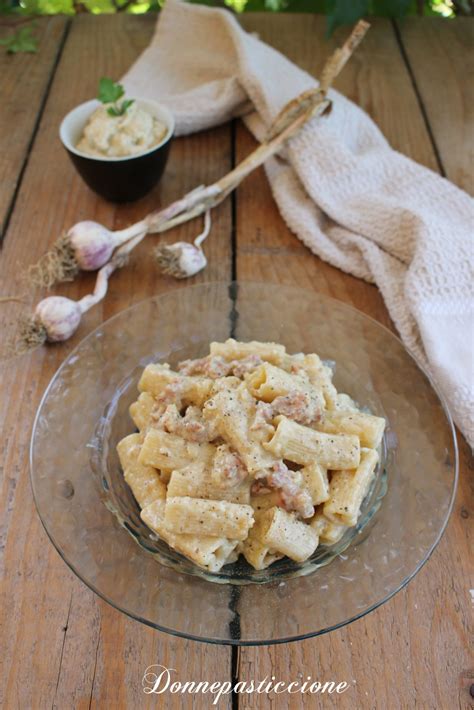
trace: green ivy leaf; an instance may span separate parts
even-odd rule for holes
[[[270,10],[276,12],[283,10],[286,6],[286,4],[287,4],[285,0],[264,0],[264,6],[266,10]]]
[[[36,53],[38,50],[38,42],[36,38],[32,36],[32,26],[21,27],[16,33],[6,38],[0,40],[0,45],[5,46],[6,48],[6,52],[10,54],[21,53]]]
[[[19,8],[13,6],[10,0],[0,0],[0,15],[7,15],[14,14],[19,12]]]
[[[346,24],[354,24],[362,17],[367,14],[369,7],[369,0],[328,0],[326,7],[328,16],[327,19],[327,34],[329,37],[338,26]]]
[[[97,98],[104,104],[109,103],[114,103],[124,95],[124,90],[122,85],[114,82],[111,78],[102,77],[99,82],[99,89]]]
[[[413,4],[412,0],[374,0],[373,7],[373,14],[393,18],[400,18],[406,15]]]

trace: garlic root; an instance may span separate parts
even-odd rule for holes
[[[208,235],[211,227],[211,218],[210,209],[205,213],[204,226],[203,231],[195,238],[193,245],[186,242],[180,242],[170,245],[159,246],[154,250],[154,254],[161,271],[178,279],[182,279],[190,277],[202,270],[207,264],[207,260],[203,251],[201,245]]]
[[[143,231],[117,249],[111,260],[100,269],[97,276],[94,292],[85,296],[78,301],[60,296],[50,296],[45,298],[37,304],[33,316],[20,322],[19,337],[14,346],[14,354],[22,354],[46,342],[61,342],[70,338],[77,329],[80,323],[82,315],[104,298],[107,292],[109,278],[115,270],[124,266],[127,262],[129,253],[145,236],[147,231]]]
[[[143,220],[123,230],[111,231],[95,221],[86,220],[75,224],[66,234],[61,236],[49,251],[34,265],[30,266],[27,275],[29,282],[36,286],[50,289],[55,283],[73,280],[80,270],[89,271],[96,271],[107,263],[117,248],[147,228],[146,222]]]

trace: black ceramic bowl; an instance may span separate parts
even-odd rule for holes
[[[126,202],[136,200],[146,195],[160,180],[166,165],[174,130],[174,119],[170,111],[164,106],[155,102],[146,100],[137,100],[137,104],[147,110],[167,126],[167,133],[161,142],[142,153],[128,157],[95,157],[78,150],[76,146],[82,134],[85,124],[95,109],[101,104],[96,100],[91,100],[78,106],[66,115],[60,126],[60,138],[78,172],[89,187],[99,195],[112,202]]]

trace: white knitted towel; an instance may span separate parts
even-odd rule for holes
[[[453,416],[470,443],[474,446],[474,406],[472,237],[474,226],[474,201],[453,184],[391,149],[376,125],[360,108],[335,91],[330,92],[334,108],[328,117],[313,120],[292,140],[282,156],[269,159],[265,166],[275,200],[287,225],[315,254],[344,271],[377,284],[405,345],[431,373],[449,403]],[[165,102],[175,114],[178,135],[205,129],[240,115],[258,140],[286,102],[317,83],[314,79],[267,45],[242,30],[235,18],[227,11],[167,0],[151,43],[123,79],[128,94]]]

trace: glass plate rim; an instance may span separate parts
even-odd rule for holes
[[[231,280],[209,281],[182,287],[174,287],[161,294],[148,297],[128,306],[104,321],[82,338],[79,342],[68,354],[51,377],[38,405],[33,423],[29,449],[29,478],[36,511],[47,536],[60,557],[83,584],[109,605],[131,618],[151,628],[178,638],[219,645],[234,646],[248,646],[275,645],[299,641],[320,636],[348,625],[362,618],[387,602],[410,583],[432,556],[446,530],[453,508],[457,492],[459,476],[459,453],[456,432],[452,416],[445,398],[423,365],[411,350],[407,348],[399,336],[377,320],[354,306],[334,297],[307,288],[268,281],[243,280]],[[102,329],[133,309],[141,307],[145,303],[163,298],[179,290],[197,289],[212,286],[224,286],[230,289],[243,285],[280,287],[306,292],[329,302],[333,302],[369,320],[388,335],[396,340],[426,378],[439,399],[451,433],[454,455],[454,474],[449,503],[445,517],[436,537],[425,557],[413,571],[392,591],[357,614],[341,622],[319,630],[293,636],[263,640],[221,639],[204,637],[172,629],[144,618],[124,608],[110,599],[85,578],[63,554],[60,547],[46,526],[37,503],[33,474],[34,437],[38,420],[43,406],[54,383],[68,362],[77,352],[87,340],[91,339]]]

